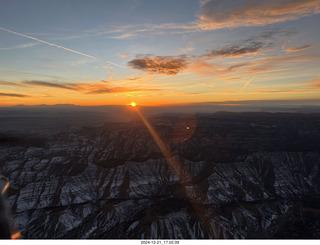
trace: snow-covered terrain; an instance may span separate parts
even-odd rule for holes
[[[20,230],[22,238],[162,238],[320,238],[320,139],[319,116],[294,114],[266,114],[252,113],[246,114],[228,113],[207,115],[184,116],[165,115],[149,119],[155,130],[170,150],[181,171],[177,173],[172,170],[148,131],[141,122],[121,123],[110,123],[98,128],[86,128],[75,131],[68,130],[54,135],[2,132],[0,146],[0,172],[11,180],[7,195],[7,199],[13,218],[15,227]],[[187,132],[192,126],[194,134]]]

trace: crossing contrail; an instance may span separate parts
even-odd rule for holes
[[[38,42],[46,44],[50,46],[53,46],[57,48],[63,49],[70,52],[77,54],[93,59],[117,66],[122,68],[127,69],[125,66],[120,65],[113,62],[102,59],[94,56],[90,55],[77,51],[61,46],[56,44],[45,41],[31,36],[16,32],[2,27],[0,27],[0,31],[1,30],[20,36],[30,39],[31,39]]]
[[[239,90],[241,91],[247,87],[252,81],[255,77],[256,76],[253,77],[247,81],[247,83]]]

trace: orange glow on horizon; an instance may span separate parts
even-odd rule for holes
[[[136,104],[135,102],[131,102],[130,106],[131,105],[133,108],[134,106],[135,108]]]

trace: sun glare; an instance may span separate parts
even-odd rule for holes
[[[136,106],[136,103],[135,102],[131,102],[131,106],[134,107]]]

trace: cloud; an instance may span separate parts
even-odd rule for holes
[[[200,75],[207,76],[216,75],[229,74],[239,69],[240,68],[245,67],[250,65],[250,63],[242,63],[236,64],[226,67],[226,65],[224,65],[216,63],[217,64],[210,63],[206,61],[198,59],[194,59],[196,60],[189,60],[188,67],[188,72],[194,73]]]
[[[279,69],[284,68],[287,70],[293,68],[290,66],[295,66],[300,63],[302,66],[300,67],[305,67],[307,63],[311,63],[318,62],[319,58],[319,54],[303,55],[296,55],[295,53],[291,54],[292,53],[288,53],[284,55],[282,54],[272,55],[270,56],[257,59],[251,62],[251,66],[250,67],[246,72],[250,73],[259,72],[263,72],[277,68]]]
[[[118,93],[135,93],[148,92],[161,91],[158,89],[154,89],[140,88],[136,88],[118,87],[104,87],[106,88],[102,88],[88,92],[86,93],[89,94],[101,94]]]
[[[312,45],[302,45],[304,46],[300,46],[295,48],[289,48],[284,51],[291,53],[294,52],[296,52],[310,48]]]
[[[226,69],[228,71],[232,71],[238,68],[244,67],[250,65],[250,63],[239,63],[241,64],[236,64],[231,66]]]
[[[248,72],[254,72],[265,71],[266,67],[261,68],[251,62],[239,63],[227,66],[222,64],[221,62],[214,64],[210,62],[216,58],[230,58],[241,57],[247,55],[254,55],[266,52],[289,43],[289,41],[284,42],[278,41],[283,36],[287,37],[291,35],[292,31],[276,29],[268,29],[256,35],[240,40],[234,41],[219,48],[207,50],[202,54],[198,55],[194,55],[182,54],[174,56],[158,56],[150,55],[138,56],[127,63],[128,65],[135,69],[142,70],[152,74],[158,74],[175,75],[185,70],[189,72],[201,75],[213,75],[230,73],[241,68],[247,67]],[[299,47],[303,49],[308,47]]]
[[[128,54],[127,54],[118,55],[122,58],[125,58],[131,56]]]
[[[79,86],[76,84],[71,84],[57,83],[42,81],[26,81],[22,83],[29,85],[36,86],[38,86],[49,87],[65,89],[72,90],[79,90]]]
[[[127,64],[134,69],[142,70],[152,74],[157,74],[176,75],[184,71],[201,75],[213,75],[226,74],[241,70],[245,70],[249,73],[264,72],[274,67],[285,63],[302,62],[303,60],[308,61],[315,58],[318,58],[318,55],[308,56],[297,56],[286,54],[285,56],[281,55],[271,56],[257,56],[257,59],[246,62],[229,63],[218,62],[212,63],[215,58],[231,58],[240,57],[248,55],[255,55],[273,50],[282,48],[283,49],[292,42],[286,40],[281,42],[279,38],[291,36],[293,32],[289,30],[284,31],[279,29],[270,29],[245,39],[234,41],[219,48],[208,50],[198,55],[194,55],[182,54],[174,56],[168,56],[140,55],[128,62]],[[304,45],[290,50],[291,52],[298,51],[311,47],[311,45]]]
[[[119,87],[113,87],[108,85],[108,81],[96,81],[90,84],[86,83],[62,83],[43,81],[32,81],[12,82],[0,81],[0,85],[26,87],[26,88],[41,87],[48,87],[54,89],[64,89],[72,91],[91,95],[96,94],[96,95],[101,94],[124,93],[140,93],[149,92],[162,91],[161,89],[153,88],[144,88],[139,86],[131,87],[125,87],[127,86]],[[0,96],[23,97],[30,97],[26,95],[14,94],[1,93]],[[132,81],[142,79],[140,76],[135,78],[130,78],[127,80]]]
[[[30,96],[22,94],[10,93],[0,93],[0,96],[9,97],[22,97],[20,98],[25,97],[30,97]]]
[[[218,0],[208,0],[203,1],[197,14],[199,26],[203,29],[210,29],[231,28],[243,26],[258,26],[298,19],[307,16],[320,13],[320,0],[270,0],[266,1],[246,0],[226,0],[222,1]]]
[[[215,75],[228,74],[235,71],[236,70],[238,70],[238,68],[245,67],[251,64],[247,63],[241,63],[232,65],[228,67],[225,67],[225,65],[209,63],[203,60],[197,60],[192,60],[189,61],[188,70],[189,71],[193,73],[206,76],[211,75]]]
[[[242,57],[243,55],[247,55],[258,54],[259,52],[266,51],[266,50],[271,48],[274,46],[273,43],[266,43],[262,41],[249,39],[245,40],[241,43],[227,46],[223,48],[219,49],[214,49],[212,50],[207,54],[204,56],[211,57],[216,57],[220,56],[227,57]]]
[[[140,77],[135,77],[133,78],[128,78],[128,80],[133,81],[140,80],[142,78]]]
[[[14,82],[0,81],[0,85],[11,86],[25,87],[23,84]]]
[[[239,76],[235,76],[237,77],[224,77],[216,78],[219,80],[238,80],[243,78]]]
[[[272,50],[278,45],[280,45],[279,36],[288,36],[292,34],[292,32],[275,29],[269,29],[257,35],[241,40],[235,41],[230,44],[225,45],[219,48],[208,50],[199,55],[193,55],[183,54],[175,56],[154,56],[152,55],[138,56],[127,63],[128,65],[135,69],[142,70],[152,74],[158,74],[175,75],[185,70],[201,75],[213,75],[232,72],[246,66],[253,66],[249,62],[232,65],[228,67],[224,67],[220,64],[214,64],[207,62],[219,57],[226,58],[230,58],[241,57],[247,55],[254,55]],[[261,71],[261,69],[257,70],[256,67],[248,70],[251,72]]]
[[[18,49],[22,49],[32,47],[38,45],[38,43],[34,42],[30,42],[32,43],[27,43],[19,45],[18,45],[11,47],[4,48],[0,48],[0,50],[7,50]]]
[[[208,55],[203,55],[195,56],[197,55],[190,56],[186,55],[172,56],[155,56],[145,55],[147,56],[135,58],[128,62],[128,65],[135,69],[146,71],[148,73],[155,74],[176,75],[181,72],[185,70],[201,75],[212,75],[220,73],[230,72],[240,67],[246,66],[249,64],[244,63],[233,65],[227,68],[224,68],[220,65],[215,64],[211,64],[206,61]]]
[[[253,68],[246,71],[246,72],[250,73],[263,72],[268,70],[267,67],[263,67],[265,68]]]
[[[86,30],[79,35],[63,36],[54,36],[55,40],[66,40],[84,38],[99,36],[105,36],[114,39],[131,39],[148,37],[157,35],[197,33],[207,29],[211,29],[230,28],[244,26],[258,26],[290,20],[295,20],[303,17],[312,15],[320,12],[320,5],[319,0],[268,0],[264,1],[250,0],[200,0],[200,8],[197,13],[194,20],[186,23],[174,23],[170,22],[157,24],[153,23],[121,25],[115,26],[113,25]]]
[[[75,84],[69,84],[57,83],[42,81],[25,81],[24,84],[35,86],[40,86],[64,89],[83,92],[87,94],[100,94],[121,93],[135,93],[146,92],[159,91],[159,89],[154,89],[142,88],[136,87],[138,88],[122,87],[114,87],[107,85],[105,81],[102,81],[102,83],[88,84],[81,83]]]
[[[136,33],[122,33],[122,34],[115,36],[111,37],[114,39],[130,39],[135,38],[139,35]]]
[[[175,75],[183,71],[187,66],[187,59],[183,56],[150,56],[148,55],[141,58],[135,58],[128,62],[128,65],[134,69],[142,70],[147,72],[149,73],[158,74]]]
[[[286,31],[280,31],[275,29],[273,30],[268,30],[263,32],[258,35],[253,36],[249,38],[237,41],[236,41],[221,48],[217,49],[207,50],[203,56],[204,58],[225,57],[241,57],[245,55],[250,55],[268,51],[272,49],[276,46],[277,41],[276,40],[279,35],[290,35],[290,32]]]
[[[109,38],[116,39],[125,39],[123,40],[141,38],[143,37],[167,34],[182,34],[195,32],[202,31],[197,24],[193,22],[185,24],[177,23],[168,23],[152,24],[152,23],[132,25],[125,25],[117,26],[112,29],[104,27],[103,28],[93,29],[85,31],[85,36],[98,36],[105,35]]]
[[[34,80],[32,81],[13,82],[1,81],[0,80],[0,85],[10,86],[23,87],[28,87],[30,86],[35,87],[33,86],[40,87],[47,87],[64,89],[73,90],[80,90],[81,88],[81,84],[74,84],[66,83],[68,84],[63,83],[59,83],[43,81],[38,81]]]
[[[212,64],[209,64],[209,63],[202,60],[196,60],[192,62],[191,62],[189,66],[189,70],[194,73],[201,75],[214,75],[218,73],[221,72],[221,71],[218,72],[216,66]]]
[[[234,42],[221,48],[209,50],[202,54],[198,55],[193,55],[183,54],[175,56],[158,56],[150,55],[138,56],[127,63],[127,64],[134,69],[142,70],[152,74],[158,74],[175,75],[185,70],[201,75],[212,75],[231,72],[239,68],[250,65],[249,63],[243,63],[232,65],[226,68],[218,64],[212,64],[208,62],[218,57],[228,58],[241,57],[245,55],[256,54],[268,51],[275,47],[277,42],[277,37],[280,35],[289,35],[290,33],[286,31],[281,31],[274,29],[276,30],[268,30],[252,37]]]

